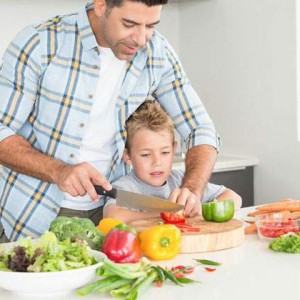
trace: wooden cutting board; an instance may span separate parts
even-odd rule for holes
[[[194,227],[200,228],[200,232],[194,233],[182,233],[181,253],[186,253],[207,252],[220,250],[235,247],[242,244],[244,241],[244,229],[243,222],[237,219],[233,219],[227,222],[220,223],[210,222],[203,220],[202,216],[198,216],[193,218],[186,218],[186,222]],[[162,220],[159,218],[152,218],[150,219],[136,220],[129,223],[129,225],[136,229],[139,233],[140,232],[152,226],[159,224]]]

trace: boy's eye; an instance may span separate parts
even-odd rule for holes
[[[166,151],[162,152],[163,155],[167,155],[170,154],[170,151]]]

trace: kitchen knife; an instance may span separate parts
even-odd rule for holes
[[[130,208],[139,209],[147,211],[165,212],[178,211],[184,209],[183,205],[158,198],[152,196],[148,196],[136,193],[126,191],[114,188],[110,191],[104,190],[100,185],[94,185],[97,194],[109,197],[116,199],[116,202],[118,206]]]

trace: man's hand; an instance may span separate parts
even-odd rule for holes
[[[184,211],[186,216],[191,217],[193,217],[200,214],[201,212],[201,202],[199,198],[187,188],[178,188],[174,190],[173,190],[168,199],[172,202],[176,202],[185,206]]]
[[[1,164],[17,172],[43,180],[41,181],[57,184],[61,190],[70,194],[73,196],[82,196],[87,193],[94,201],[98,200],[98,196],[93,186],[94,184],[101,185],[105,190],[110,190],[112,187],[108,181],[93,167],[87,163],[83,163],[75,165],[70,165],[34,149],[26,139],[18,135],[13,135],[0,142],[0,164]],[[14,152],[10,150],[14,148]]]
[[[66,164],[60,167],[55,177],[54,181],[63,192],[66,192],[75,197],[78,196],[83,196],[87,193],[93,201],[97,201],[99,197],[95,191],[94,184],[102,186],[106,190],[111,190],[112,186],[95,168],[88,163],[84,162],[76,165],[68,165]]]

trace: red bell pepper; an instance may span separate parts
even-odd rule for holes
[[[106,236],[104,240],[102,248],[102,252],[106,254],[109,259],[117,263],[135,263],[141,260],[141,252],[140,243],[137,236],[133,232],[119,229],[115,228],[110,231]]]
[[[185,219],[184,212],[182,211],[180,212],[176,212],[178,213],[172,212],[161,212],[160,215],[164,222],[164,223],[169,224],[181,224],[185,223]]]

